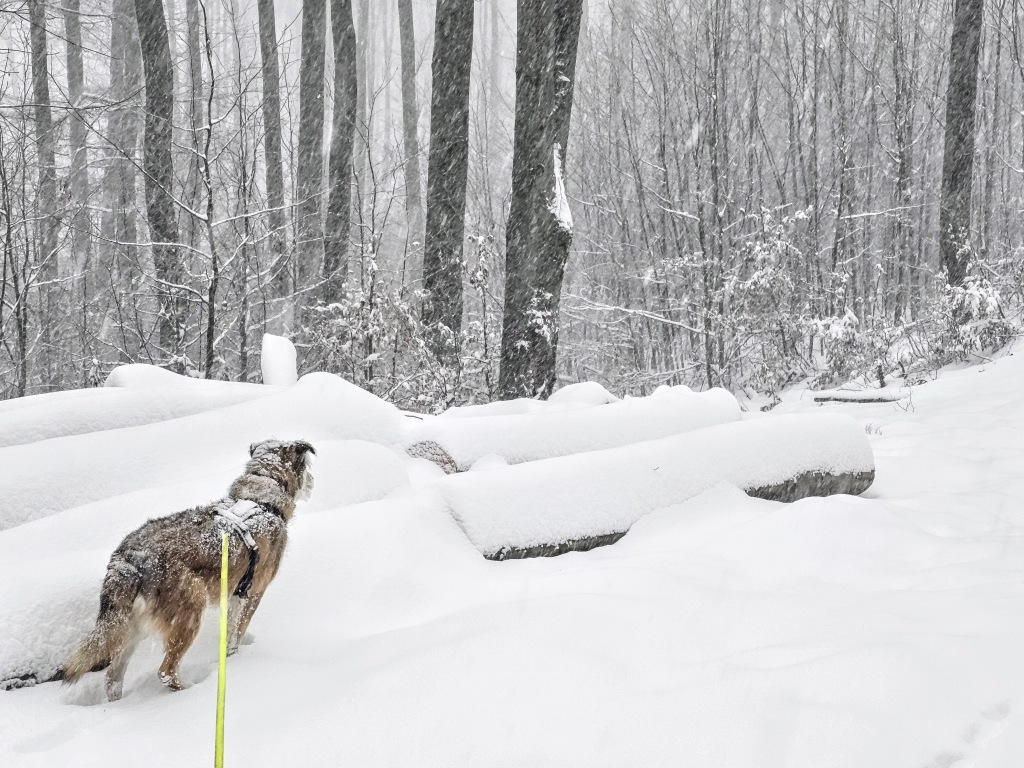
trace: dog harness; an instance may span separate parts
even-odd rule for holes
[[[237,535],[243,541],[249,552],[249,561],[245,572],[234,593],[239,598],[246,598],[251,587],[259,557],[259,550],[249,527],[249,520],[256,515],[269,510],[265,509],[265,505],[249,500],[239,500],[230,506],[224,506],[217,509],[216,516],[227,529]]]

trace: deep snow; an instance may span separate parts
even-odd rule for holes
[[[314,495],[294,519],[286,562],[251,625],[255,638],[228,662],[226,765],[391,766],[844,766],[1013,768],[1024,761],[1024,357],[1020,352],[989,365],[947,372],[898,403],[815,405],[805,393],[793,392],[772,413],[747,416],[768,426],[780,414],[848,414],[869,437],[878,475],[864,496],[809,499],[789,505],[755,500],[724,484],[640,518],[614,546],[547,559],[494,562],[484,560],[449,514],[438,490],[442,470],[399,454],[413,421],[352,387],[319,375],[265,397],[153,423],[64,436],[0,449],[0,624],[0,672],[59,659],[92,622],[105,561],[123,535],[148,517],[219,496],[242,464],[251,438],[305,436],[318,447]],[[0,694],[0,766],[175,766],[204,764],[211,759],[216,683],[215,622],[210,620],[183,664],[188,690],[170,694],[156,681],[157,647],[143,648],[128,670],[123,701],[106,704],[99,674],[70,689],[50,684]],[[521,470],[484,455],[479,477]],[[611,404],[551,411],[551,415],[597,413]],[[51,395],[61,410],[90,392]],[[0,407],[0,433],[17,403]]]

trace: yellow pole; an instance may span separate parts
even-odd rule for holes
[[[218,690],[216,721],[215,768],[223,768],[224,715],[225,705],[228,616],[228,568],[229,562],[228,553],[229,536],[225,530],[222,539],[221,586],[220,605],[220,634]]]

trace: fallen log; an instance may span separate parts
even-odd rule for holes
[[[865,433],[854,420],[840,414],[773,416],[721,425],[623,447],[538,461],[489,472],[473,472],[441,478],[436,485],[451,513],[483,556],[496,560],[555,555],[611,544],[623,536],[635,521],[651,511],[680,503],[720,483],[732,484],[754,497],[783,501],[842,493],[860,494],[874,481],[873,455]]]
[[[814,403],[836,402],[847,403],[883,403],[896,402],[909,397],[909,390],[900,388],[883,390],[874,389],[860,390],[824,390],[812,393]]]
[[[637,398],[596,406],[522,414],[457,418],[432,417],[417,421],[409,426],[405,443],[407,450],[417,445],[416,452],[422,452],[422,443],[436,445],[455,462],[460,472],[468,469],[478,459],[489,454],[499,455],[511,464],[515,464],[609,448],[662,437],[723,423],[739,421],[742,415],[738,403],[730,393],[718,388],[697,394],[684,387],[667,387],[647,397]]]

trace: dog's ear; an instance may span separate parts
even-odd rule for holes
[[[302,456],[306,451],[316,456],[316,452],[313,446],[308,442],[299,440],[301,441],[295,441],[293,445],[297,455]]]
[[[254,457],[256,451],[263,441],[258,442],[253,442],[249,447],[250,458]]]

